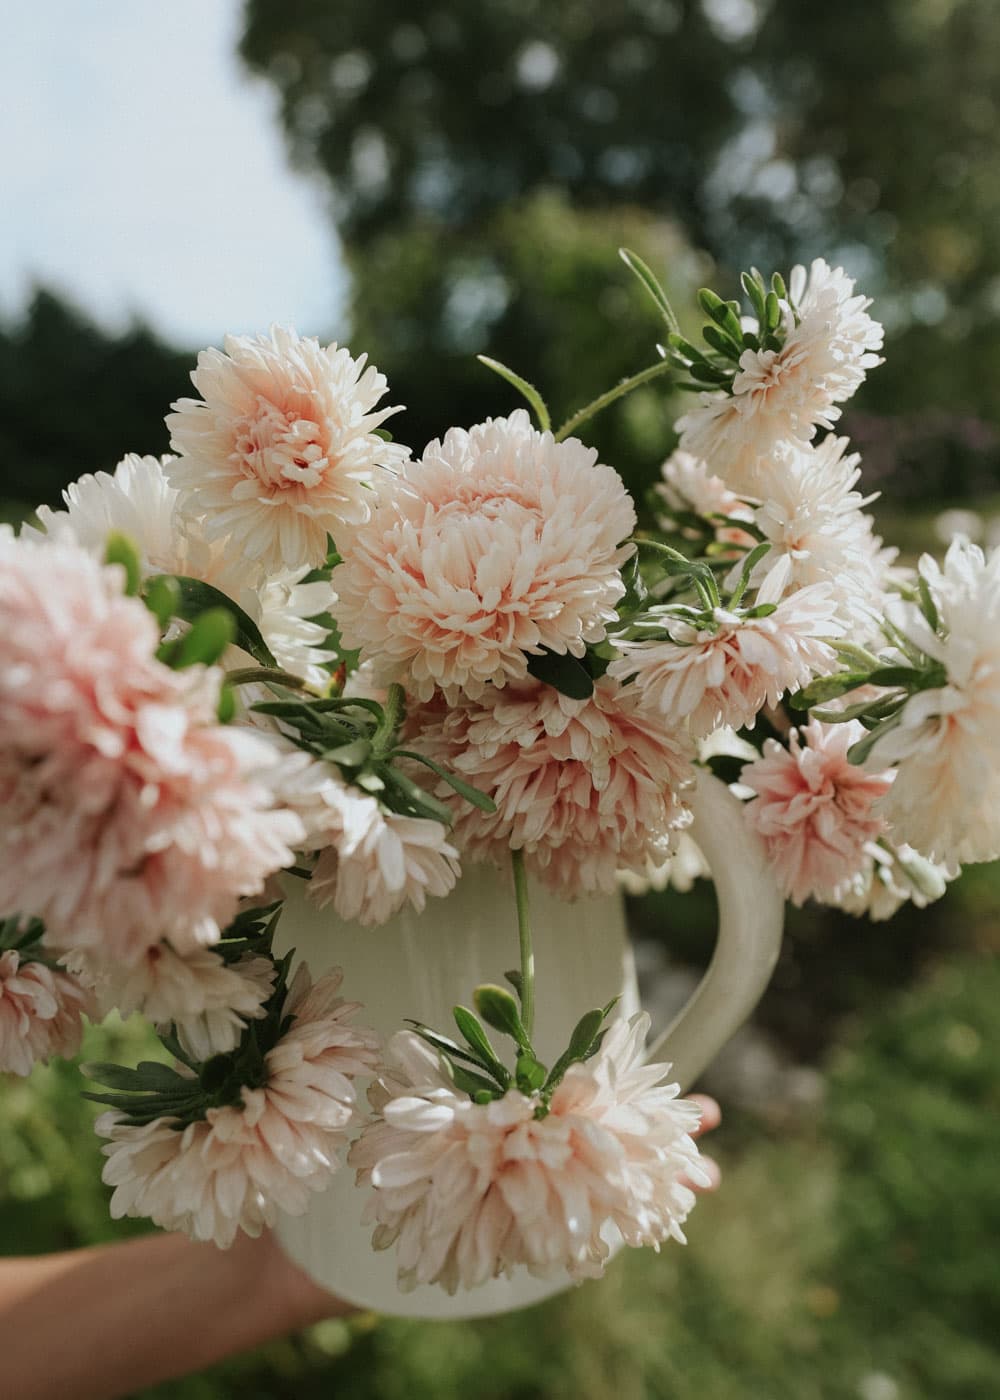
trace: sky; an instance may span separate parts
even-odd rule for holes
[[[344,274],[318,186],[289,169],[275,113],[278,97],[268,86],[243,74],[235,54],[242,4],[237,0],[0,0],[0,316],[15,315],[39,282],[67,295],[102,325],[118,329],[137,314],[177,345],[193,348],[217,342],[225,332],[248,333],[280,321],[305,333],[337,336],[343,309]]]

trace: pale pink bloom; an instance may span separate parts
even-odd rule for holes
[[[103,1180],[115,1188],[111,1201],[111,1217],[144,1216],[166,1229],[181,1231],[227,1249],[239,1230],[255,1237],[275,1222],[279,1209],[296,1216],[307,1211],[311,1193],[324,1190],[341,1164],[341,1154],[358,1119],[355,1078],[372,1074],[378,1065],[378,1039],[371,1030],[349,1024],[359,1006],[339,998],[340,969],[331,970],[310,989],[301,967],[286,1007],[296,1017],[291,1027],[264,1057],[265,1084],[242,1089],[241,1104],[207,1109],[205,1118],[185,1125],[165,1116],[139,1128],[123,1121],[115,1110],[101,1115],[95,1128],[108,1139]]]
[[[358,1183],[372,1188],[364,1219],[374,1224],[373,1247],[396,1248],[400,1287],[439,1283],[450,1293],[475,1287],[522,1267],[541,1278],[567,1273],[574,1278],[600,1276],[610,1255],[609,1240],[637,1247],[684,1239],[681,1227],[696,1199],[681,1177],[707,1183],[691,1133],[699,1124],[699,1106],[679,1097],[677,1084],[663,1085],[669,1066],[643,1063],[648,1018],[642,1015],[613,1024],[600,1051],[589,1061],[572,1065],[551,1097],[547,1115],[535,1117],[541,1099],[511,1090],[501,1099],[480,1106],[456,1090],[442,1068],[438,1054],[411,1032],[398,1032],[389,1044],[388,1066],[368,1094],[377,1116],[352,1147],[347,1161],[358,1169]]]
[[[671,853],[675,833],[691,820],[683,798],[694,777],[688,741],[642,704],[640,696],[602,677],[589,700],[575,701],[536,681],[519,682],[450,707],[437,702],[411,713],[412,746],[455,772],[495,801],[497,812],[488,815],[457,797],[442,783],[435,792],[455,809],[454,840],[467,858],[508,865],[510,848],[524,850],[527,868],[564,896],[612,891],[620,868],[642,873],[650,862],[660,863]]]
[[[909,844],[925,856],[949,866],[995,859],[1000,852],[1000,549],[986,557],[978,547],[957,539],[948,550],[943,569],[926,556],[919,565],[937,606],[943,638],[933,634],[914,606],[899,612],[895,620],[948,673],[945,686],[920,692],[908,698],[897,725],[880,739],[872,752],[871,764],[897,764],[896,779],[882,806],[896,842]]]
[[[288,329],[273,327],[268,335],[225,338],[225,353],[212,348],[201,352],[191,380],[203,398],[180,400],[166,419],[178,457],[165,466],[185,516],[197,517],[208,540],[228,540],[230,549],[268,571],[322,565],[327,553],[327,536],[363,519],[368,509],[368,487],[378,465],[398,462],[405,453],[380,439],[375,430],[397,409],[374,407],[387,391],[386,379],[362,357],[354,360],[347,349],[305,338]]]
[[[907,900],[920,909],[944,896],[948,882],[956,877],[958,870],[931,862],[907,845],[895,846],[883,839],[868,846],[866,862],[845,888],[838,890],[833,904],[848,914],[878,922],[887,921]]]
[[[873,519],[862,509],[871,502],[854,489],[860,475],[858,454],[844,455],[848,439],[829,436],[817,447],[792,443],[781,444],[768,461],[766,475],[762,472],[761,499],[752,518],[772,548],[756,568],[752,581],[758,586],[778,565],[786,568],[787,587],[800,588],[820,581],[834,585],[838,602],[838,616],[853,633],[871,635],[882,614],[886,573],[895,551],[886,554],[873,530]]]
[[[753,522],[753,508],[732,491],[719,476],[712,474],[705,462],[682,450],[676,450],[661,466],[662,481],[654,489],[670,508],[691,511],[703,517],[718,515]],[[720,542],[753,548],[756,539],[737,526],[717,525],[715,538]],[[663,518],[662,528],[673,531],[677,526],[668,518]]]
[[[892,773],[871,774],[850,762],[846,751],[865,734],[857,722],[826,726],[814,720],[799,731],[792,730],[787,748],[772,739],[765,742],[763,757],[743,768],[739,782],[757,795],[744,809],[748,823],[763,839],[772,868],[786,895],[799,907],[810,897],[831,902],[870,862],[869,847],[886,830],[875,804],[891,787]]]
[[[716,631],[703,630],[686,620],[664,617],[671,641],[615,641],[621,656],[610,665],[608,674],[624,682],[631,679],[647,705],[656,709],[670,724],[679,727],[688,720],[693,737],[705,736],[722,724],[738,729],[751,724],[763,705],[775,706],[785,693],[806,686],[813,677],[835,671],[838,659],[829,641],[841,635],[844,627],[837,619],[837,597],[829,584],[815,584],[795,592],[778,602],[776,612],[764,617],[751,617],[716,608],[713,615]],[[757,601],[769,601],[763,587]]]
[[[310,566],[262,576],[259,565],[228,549],[224,543],[207,541],[200,520],[183,517],[177,507],[178,491],[168,483],[163,460],[129,454],[118,464],[113,475],[104,472],[83,476],[63,491],[66,510],[56,512],[43,505],[36,511],[45,533],[26,526],[22,538],[76,543],[103,561],[111,532],[124,533],[138,550],[143,577],[166,573],[197,578],[216,587],[241,606],[258,625],[279,666],[321,689],[330,679],[323,665],[335,655],[324,646],[328,630],[309,619],[329,610],[335,598],[327,582],[303,583]],[[234,647],[225,656],[227,668],[255,664],[245,653]]]
[[[299,754],[286,760],[281,785],[282,800],[301,818],[306,832],[301,849],[320,852],[308,889],[309,897],[321,908],[331,904],[342,919],[369,925],[382,924],[407,903],[421,913],[428,897],[444,897],[453,889],[459,872],[458,855],[447,828],[438,820],[405,816],[383,809],[375,798],[344,782],[335,766]]]
[[[157,624],[139,600],[121,595],[120,569],[105,567],[72,545],[0,541],[0,723],[5,739],[0,754],[0,908],[23,909],[45,920],[47,941],[55,948],[101,949],[103,955],[132,960],[166,936],[182,951],[214,940],[235,913],[238,898],[257,892],[268,874],[291,863],[302,826],[289,811],[274,811],[259,772],[274,761],[274,750],[252,735],[215,723],[220,677],[199,667],[176,673],[155,659]]]
[[[205,1061],[215,1054],[231,1051],[239,1044],[247,1020],[261,1018],[276,975],[272,959],[248,954],[229,964],[211,950],[198,947],[183,957],[166,941],[149,947],[137,962],[126,964],[72,952],[65,961],[95,993],[104,1014],[115,1008],[124,1018],[139,1012],[164,1031],[173,1023],[182,1048],[197,1061]]]
[[[92,998],[79,981],[67,973],[51,969],[43,962],[25,959],[15,950],[0,952],[0,1072],[23,1076],[29,1074],[34,1064],[54,1056],[71,1057],[79,1050],[82,1034],[82,1016],[93,1012]]]
[[[422,460],[405,464],[398,478],[385,476],[376,481],[372,518],[340,543],[345,561],[334,570],[332,584],[338,595],[336,613],[346,647],[360,648],[373,663],[377,683],[402,680],[417,698],[428,700],[437,687],[452,699],[461,691],[476,695],[527,674],[527,658],[544,650],[582,655],[587,642],[600,641],[625,590],[619,571],[633,550],[626,542],[636,523],[632,502],[616,472],[596,462],[596,452],[573,438],[561,443],[533,428],[526,413],[519,410],[506,419],[490,420],[467,431],[455,429],[427,447]]]
[[[785,338],[780,350],[744,350],[730,393],[718,391],[700,393],[698,406],[678,421],[682,448],[701,458],[734,490],[758,494],[759,472],[768,470],[766,460],[777,444],[786,439],[809,442],[819,427],[830,428],[842,412],[838,405],[852,397],[864,380],[867,370],[881,363],[882,327],[867,315],[870,299],[854,294],[854,283],[840,268],[833,270],[821,259],[815,259],[808,273],[800,267],[793,270],[789,290],[793,307],[785,307]]]

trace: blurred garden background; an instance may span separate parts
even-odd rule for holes
[[[542,387],[558,419],[654,358],[658,320],[616,255],[622,243],[636,249],[663,279],[689,327],[698,285],[735,295],[740,267],[782,268],[821,254],[856,275],[886,327],[886,359],[845,413],[884,534],[910,558],[961,530],[1000,545],[1000,7],[991,0],[619,0],[218,0],[214,7],[107,4],[88,45],[70,0],[10,10],[8,53],[56,60],[27,76],[5,145],[5,203],[18,238],[0,236],[0,519],[18,520],[86,470],[111,469],[125,451],[165,452],[164,411],[182,393],[199,343],[277,319],[370,353],[407,409],[392,426],[415,450],[446,428],[514,408],[514,393],[474,360],[488,352]],[[338,1320],[205,1375],[147,1392],[165,1400],[347,1396],[359,1400],[695,1400],[985,1400],[1000,1395],[1000,965],[1000,875],[973,867],[939,903],[874,926],[815,908],[790,912],[785,952],[759,1014],[704,1079],[726,1115],[715,1144],[725,1186],[692,1217],[689,1249],[616,1261],[607,1277],[530,1314],[469,1325]],[[0,1085],[0,1251],[13,1254],[71,1247],[137,1230],[109,1222],[97,1146],[75,1068],[58,1064]],[[710,887],[631,900],[632,923],[651,1002],[666,1016],[710,958],[714,911]],[[646,503],[679,410],[660,381],[613,407],[587,435]],[[45,160],[118,182],[102,201],[46,188]],[[144,123],[155,107],[158,139],[177,138],[174,178],[137,214],[158,150]],[[92,1031],[87,1058],[147,1053],[143,1033],[131,1024]],[[81,132],[45,125],[43,108],[80,108]],[[146,250],[134,268],[111,252],[116,231]],[[237,105],[230,110],[205,58],[211,45]],[[199,256],[214,227],[218,269]],[[126,153],[148,142],[149,170]]]

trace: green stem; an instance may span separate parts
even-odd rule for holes
[[[511,852],[511,857],[515,888],[519,938],[521,981],[521,1018],[529,1039],[533,1033],[534,1011],[534,958],[530,926],[528,894],[523,850],[518,849]]]
[[[309,690],[307,683],[299,677],[276,668],[264,667],[248,667],[226,672],[226,679],[230,685],[236,686],[255,683],[278,684],[290,689]]]
[[[576,430],[579,426],[634,389],[664,373],[670,372],[673,367],[668,361],[663,360],[628,378],[595,399],[568,419],[555,435],[555,441],[560,442]]]
[[[388,687],[386,700],[383,709],[383,717],[372,739],[372,753],[375,758],[382,758],[394,744],[396,732],[403,719],[405,711],[405,692],[402,684],[394,683]]]

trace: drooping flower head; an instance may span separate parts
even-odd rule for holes
[[[186,1124],[167,1115],[139,1127],[112,1110],[97,1120],[96,1131],[108,1139],[103,1180],[115,1188],[111,1202],[111,1217],[144,1216],[161,1226],[227,1248],[240,1230],[254,1237],[274,1223],[279,1209],[298,1216],[306,1211],[312,1193],[327,1188],[357,1120],[355,1078],[372,1074],[378,1065],[378,1041],[373,1032],[350,1023],[359,1006],[339,998],[340,969],[334,969],[312,985],[303,963],[284,1006],[293,1024],[265,1056],[261,1082],[241,1089],[238,1103],[208,1108],[204,1115]]]
[[[629,1246],[659,1245],[671,1238],[684,1242],[681,1227],[696,1199],[681,1177],[705,1181],[691,1134],[699,1122],[698,1105],[678,1098],[678,1086],[662,1084],[669,1066],[644,1064],[643,1047],[649,1018],[641,1016],[614,1024],[596,1057],[570,1066],[542,1117],[536,1099],[514,1090],[487,1104],[477,1104],[454,1088],[435,1051],[411,1032],[399,1032],[390,1043],[387,1066],[369,1095],[376,1117],[351,1149],[348,1162],[357,1168],[359,1184],[372,1188],[365,1219],[374,1224],[373,1247],[396,1248],[400,1285],[439,1284],[449,1292],[472,1288],[522,1267],[542,1278],[567,1273],[574,1278],[600,1276],[611,1251],[602,1232],[611,1226]]]
[[[914,606],[898,613],[897,622],[926,653],[943,667],[947,683],[910,695],[897,722],[873,747],[870,764],[897,765],[896,779],[881,806],[896,841],[906,843],[933,860],[949,865],[996,859],[1000,851],[1000,549],[987,556],[977,547],[959,538],[949,548],[942,569],[926,555],[919,566],[938,611],[939,627],[934,633]]]
[[[225,338],[225,351],[203,350],[191,378],[202,399],[181,399],[167,419],[174,449],[181,456],[166,463],[169,480],[178,492],[181,512],[200,519],[208,539],[228,539],[233,550],[269,571],[322,565],[327,553],[327,536],[366,517],[369,486],[377,465],[398,461],[404,454],[378,436],[375,431],[396,409],[375,407],[388,389],[385,378],[361,356],[355,360],[348,351],[276,326],[266,336]]]
[[[332,573],[344,645],[359,649],[372,661],[378,682],[401,681],[419,698],[428,701],[436,688],[453,700],[461,691],[473,695],[527,675],[527,659],[543,649],[582,656],[586,642],[600,640],[625,589],[618,571],[632,551],[624,543],[636,525],[633,504],[616,472],[596,462],[596,452],[573,438],[561,443],[533,429],[525,412],[519,410],[506,419],[490,420],[467,431],[452,429],[441,442],[431,442],[420,461],[405,464],[397,479],[385,475],[376,482],[371,520],[337,541],[345,560]]]
[[[71,545],[0,540],[0,729],[0,908],[25,910],[45,920],[47,942],[55,948],[95,948],[129,962],[166,936],[181,950],[215,941],[242,896],[257,893],[268,875],[293,861],[291,845],[303,832],[292,812],[274,810],[260,775],[274,760],[274,751],[251,734],[217,724],[219,674],[197,667],[176,673],[156,659],[157,625],[141,602],[121,593],[121,573]]]
[[[0,1072],[23,1076],[29,1074],[35,1063],[55,1056],[70,1057],[79,1050],[83,1028],[82,1016],[93,1012],[93,999],[74,976],[12,950],[0,951]]]
[[[519,682],[449,707],[437,702],[413,711],[411,722],[415,746],[488,795],[497,806],[492,815],[457,800],[454,840],[468,859],[508,864],[510,848],[524,850],[527,868],[564,895],[613,891],[618,870],[644,871],[650,861],[658,864],[670,853],[675,833],[691,820],[683,796],[693,777],[688,740],[617,683],[602,677],[589,700],[574,700],[537,681]],[[437,795],[447,801],[454,796],[442,785]]]
[[[247,1020],[261,1018],[274,981],[276,967],[270,958],[247,954],[232,963],[225,962],[214,950],[196,948],[183,957],[165,940],[148,948],[136,963],[123,963],[75,951],[65,961],[92,990],[104,1015],[114,1008],[124,1017],[141,1012],[161,1031],[173,1026],[183,1050],[201,1062],[237,1047]]]
[[[885,831],[885,823],[875,806],[890,788],[892,775],[869,773],[849,761],[848,750],[865,732],[857,722],[826,726],[815,720],[799,732],[792,730],[787,748],[774,740],[766,740],[763,757],[743,768],[740,781],[757,795],[745,808],[746,820],[762,837],[777,880],[793,903],[800,906],[809,897],[833,903],[870,864],[869,846]]]
[[[829,640],[838,637],[844,628],[837,618],[837,600],[830,584],[814,584],[783,597],[772,614],[756,617],[715,608],[710,629],[680,618],[668,617],[664,622],[670,641],[615,641],[622,655],[610,665],[608,674],[624,682],[630,680],[650,707],[679,730],[687,720],[693,737],[708,735],[722,724],[737,729],[750,725],[764,705],[776,705],[786,691],[802,687],[815,676],[833,672],[838,661]],[[757,595],[764,602],[770,578]],[[779,583],[777,570],[771,578]]]

